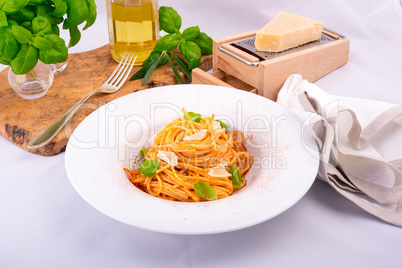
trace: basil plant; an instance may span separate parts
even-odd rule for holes
[[[10,65],[13,72],[18,75],[25,74],[31,71],[35,66],[39,60],[46,64],[54,64],[66,61],[68,57],[68,48],[73,46],[77,44],[82,36],[78,26],[86,21],[83,31],[95,23],[97,12],[94,0],[0,0],[0,63],[6,65]],[[59,36],[61,23],[63,29],[69,31],[70,38],[68,47],[66,45],[63,39]]]

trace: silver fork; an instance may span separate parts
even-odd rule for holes
[[[115,93],[123,84],[127,78],[134,64],[137,57],[130,53],[125,53],[123,57],[114,71],[100,88],[90,92],[80,100],[73,106],[51,124],[44,129],[40,132],[32,139],[28,142],[27,147],[33,149],[38,148],[43,146],[49,143],[59,132],[67,122],[87,99],[88,99],[93,95],[97,93]]]

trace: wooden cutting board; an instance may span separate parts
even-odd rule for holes
[[[27,142],[44,128],[54,121],[86,94],[102,85],[118,64],[110,56],[109,44],[97,49],[81,53],[70,54],[67,67],[63,72],[55,75],[53,83],[48,92],[44,97],[32,100],[27,100],[20,97],[10,88],[7,77],[9,68],[0,72],[0,134],[21,148],[36,154],[48,156],[59,154],[65,150],[68,139],[74,130],[83,119],[95,110],[110,101],[138,90],[160,86],[170,85],[178,83],[169,64],[159,67],[153,74],[145,87],[141,87],[142,79],[134,81],[127,81],[118,92],[111,94],[99,94],[91,97],[52,141],[47,145],[37,149],[31,149],[27,148]],[[212,68],[212,56],[203,56],[200,66],[204,71]],[[142,67],[137,65],[132,71],[129,77]],[[179,71],[185,81],[189,82],[183,73]]]

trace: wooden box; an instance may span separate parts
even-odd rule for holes
[[[322,35],[331,38],[331,42],[306,45],[280,53],[269,53],[274,55],[264,59],[253,53],[235,46],[235,41],[242,40],[255,36],[257,31],[253,31],[215,40],[213,44],[213,70],[211,74],[200,70],[193,70],[193,83],[211,84],[234,87],[251,91],[275,101],[279,91],[286,79],[292,74],[299,74],[305,79],[311,82],[315,81],[343,65],[347,63],[349,55],[349,49],[350,41],[343,36],[325,28]]]

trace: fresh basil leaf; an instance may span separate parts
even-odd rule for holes
[[[163,55],[155,60],[149,68],[145,74],[141,85],[144,86],[145,86],[155,69],[159,66],[159,64],[162,60],[163,57],[166,57],[166,54],[163,54]]]
[[[18,53],[15,57],[10,63],[12,71],[16,74],[19,75],[25,74],[29,72],[34,68],[37,63],[38,59],[38,53],[37,49],[32,46],[26,44],[24,45],[23,45]]]
[[[206,34],[204,33],[200,33],[193,41],[199,46],[203,55],[208,55],[212,54],[213,50],[213,39]]]
[[[170,56],[167,55],[167,58],[172,69],[175,75],[175,76],[180,83],[183,84],[184,84],[184,82],[182,78],[178,72],[177,69],[174,64],[170,57]]]
[[[187,113],[191,120],[197,123],[199,123],[200,122],[202,118],[201,114],[196,113],[192,112],[189,112]],[[186,120],[190,120],[189,119],[186,114],[182,117]]]
[[[236,166],[232,166],[230,169],[231,179],[233,184],[236,185],[241,185],[242,183],[241,175],[238,167]]]
[[[143,162],[140,167],[140,172],[144,175],[148,177],[152,177],[156,175],[156,173],[160,166],[159,162],[155,160],[147,160]]]
[[[44,36],[51,33],[52,31],[52,27],[51,23],[48,18],[41,16],[37,16],[32,20],[32,24],[33,32],[35,35],[36,36]]]
[[[3,26],[5,27],[0,27],[0,54],[2,58],[3,62],[11,62],[13,58],[17,55],[20,49],[20,45],[16,38],[14,36],[11,29],[11,26]]]
[[[23,21],[25,22],[21,22],[20,25],[21,26],[30,31],[32,31],[32,22],[30,21]]]
[[[64,40],[58,36],[54,34],[50,34],[43,37],[50,41],[55,45],[50,49],[41,49],[39,52],[39,58],[43,63],[48,64],[53,64],[63,62],[67,60],[68,56],[68,49],[65,44]]]
[[[81,38],[81,33],[78,28],[79,27],[75,26],[70,28],[69,29],[70,39],[68,47],[70,48],[74,46],[78,43]]]
[[[176,48],[180,42],[179,38],[176,35],[172,34],[168,34],[161,38],[157,43],[154,48],[154,51],[161,51],[159,52],[166,51],[170,51]]]
[[[32,21],[32,20],[36,15],[32,6],[27,6],[23,8],[14,13],[9,15],[9,17],[13,20],[17,22],[28,21]]]
[[[29,0],[28,4],[30,5],[37,6],[42,4],[46,2],[48,0]]]
[[[180,68],[184,73],[190,80],[191,82],[192,78],[191,71],[189,71],[187,63],[178,56],[177,55],[173,53],[173,56],[176,62]]]
[[[85,3],[84,5],[81,1],[73,0],[66,0],[66,2],[68,6],[67,14],[67,18],[63,23],[63,29],[68,29],[77,26],[85,21],[88,16],[89,9],[87,4]]]
[[[197,181],[193,184],[193,188],[196,193],[201,197],[207,200],[212,201],[210,200],[215,200],[217,197],[216,191],[208,184],[205,182],[201,181]]]
[[[65,1],[61,0],[51,0],[54,4],[55,9],[54,10],[51,14],[52,16],[57,17],[62,17],[67,11],[67,3]]]
[[[180,47],[179,45],[180,50],[188,61],[188,66],[189,70],[191,70],[199,66],[199,65],[201,61],[201,50],[197,44],[192,41],[188,41],[185,43],[180,43]]]
[[[0,55],[0,64],[6,65],[10,65],[10,62],[5,59]]]
[[[52,13],[53,13],[55,8],[46,4],[47,3],[44,3],[37,6],[36,7],[36,12],[37,16],[41,16],[47,18],[52,25],[56,25],[61,23],[65,19],[62,17],[56,17],[49,15]]]
[[[7,18],[5,12],[2,10],[0,10],[0,27],[4,26],[8,26]]]
[[[182,34],[182,38],[183,38],[187,41],[195,39],[200,33],[200,30],[198,26],[192,26],[194,27],[190,27],[184,30]]]
[[[16,12],[24,7],[28,4],[29,0],[2,0],[4,1],[0,1],[0,4],[2,4],[1,10],[2,10],[7,14],[12,14]]]
[[[44,50],[50,49],[54,46],[53,42],[43,37],[37,36],[35,36],[33,40],[33,41],[32,45],[38,49],[46,49]]]
[[[19,24],[15,21],[10,19],[8,19],[7,23],[8,21],[8,26],[17,25]]]
[[[166,32],[171,34],[175,33],[175,29],[180,30],[181,25],[182,21],[180,15],[173,8],[164,6],[161,6],[159,10],[159,22],[160,28]]]
[[[227,132],[228,130],[228,128],[226,124],[220,120],[215,120],[220,123],[220,126],[226,130]]]
[[[18,25],[12,25],[12,32],[14,36],[20,44],[26,44],[32,41],[33,40],[33,36],[31,32],[23,27]]]
[[[182,35],[179,29],[175,29],[175,33],[178,38],[180,39]]]
[[[146,158],[145,157],[149,150],[146,148],[142,148],[140,151],[140,155],[142,158]]]
[[[97,7],[94,1],[95,0],[86,0],[86,1],[88,5],[88,15],[86,19],[86,24],[83,29],[84,30],[85,30],[91,26],[93,25],[96,20],[97,14]]]
[[[59,36],[60,34],[60,30],[58,26],[59,25],[52,25],[51,28],[51,34],[55,34]]]

